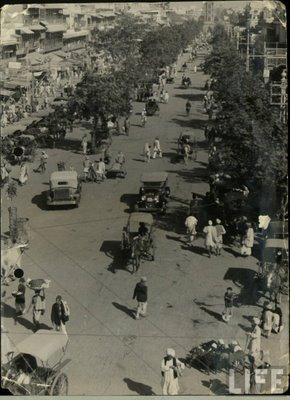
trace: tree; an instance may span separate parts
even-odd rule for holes
[[[129,110],[129,105],[130,91],[122,71],[114,71],[114,74],[109,73],[101,76],[96,73],[87,73],[81,83],[77,85],[74,96],[74,100],[70,105],[70,112],[79,114],[77,115],[86,119],[93,118],[93,128],[91,132],[92,144],[92,152],[95,153],[97,141],[100,141],[108,136],[107,122],[110,115],[117,117],[128,114]]]
[[[273,210],[285,210],[285,206],[288,202],[287,181],[287,133],[285,128],[279,121],[279,117],[271,107],[269,99],[269,93],[262,80],[254,74],[246,72],[238,53],[233,45],[225,35],[221,27],[217,27],[214,32],[212,53],[206,59],[204,68],[206,72],[211,74],[215,78],[214,89],[214,95],[219,107],[216,118],[217,135],[222,141],[220,152],[221,163],[220,170],[229,173],[237,183],[247,185],[255,195],[258,207],[262,204],[269,213]]]

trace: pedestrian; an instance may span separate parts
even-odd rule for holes
[[[167,91],[165,91],[164,96],[164,102],[166,105],[169,101],[169,95]]]
[[[17,290],[18,291],[12,292],[12,294],[15,299],[15,315],[14,319],[15,321],[15,325],[17,322],[17,318],[25,313],[25,291],[26,289],[25,284],[25,280],[23,277],[19,279],[19,282]]]
[[[147,113],[145,108],[144,108],[141,113],[141,126],[144,127],[147,121]]]
[[[160,142],[158,137],[156,137],[153,144],[153,154],[152,158],[155,159],[157,154],[158,154],[159,157],[162,158],[162,152]]]
[[[11,168],[7,166],[7,165],[4,160],[1,160],[1,186],[2,188],[5,184],[5,183],[9,182],[10,175],[9,177],[9,175],[11,171]]]
[[[136,299],[138,303],[135,319],[140,319],[140,315],[145,318],[147,310],[148,290],[147,283],[147,279],[146,277],[142,277],[140,281],[136,284],[133,295],[133,299],[137,298]]]
[[[194,69],[194,73],[198,72],[197,71],[197,65],[195,63],[193,69]]]
[[[196,236],[197,232],[196,233],[196,228],[198,221],[193,215],[189,215],[186,219],[185,221],[185,225],[187,229],[188,239],[188,244],[192,246]]]
[[[261,317],[261,324],[263,332],[263,335],[268,339],[271,334],[274,321],[274,316],[272,310],[272,305],[268,302],[264,302],[263,309]]]
[[[40,162],[39,166],[35,169],[34,168],[34,172],[39,172],[44,173],[46,170],[47,163],[48,157],[47,153],[44,151],[42,151],[41,154],[40,158]]]
[[[164,103],[164,90],[162,89],[160,93],[159,100],[161,103]]]
[[[83,134],[85,135],[82,137],[81,145],[82,145],[83,154],[86,155],[87,153],[87,149],[88,141],[87,134]]]
[[[217,236],[216,229],[213,225],[213,223],[210,219],[208,222],[208,225],[204,227],[203,232],[206,236],[205,237],[205,246],[208,253],[210,259],[212,253],[216,246],[216,238]]]
[[[234,299],[235,295],[233,292],[233,291],[232,287],[228,287],[224,295],[224,299],[225,309],[223,313],[222,312],[222,317],[225,322],[229,322],[229,321],[233,315],[233,311]]]
[[[20,185],[22,186],[26,184],[28,179],[28,167],[26,163],[24,162],[22,162],[20,166],[19,184]]]
[[[261,341],[261,330],[259,326],[261,322],[259,318],[253,317],[252,329],[253,327],[252,332],[248,332],[245,334],[249,337],[250,341],[248,347],[249,352],[255,359],[256,362],[260,359]]]
[[[187,165],[190,155],[190,151],[191,149],[189,144],[188,143],[184,143],[183,145],[183,149],[182,150],[183,154],[184,164]]]
[[[67,303],[64,301],[60,295],[58,295],[55,302],[52,306],[51,313],[51,320],[53,327],[56,331],[60,331],[61,329],[66,335],[66,329],[65,325],[66,323],[69,319],[69,311]]]
[[[250,256],[252,252],[252,250],[254,243],[254,231],[251,223],[247,223],[246,225],[247,229],[244,237],[242,241],[241,251],[241,255],[245,257]]]
[[[223,246],[223,235],[227,234],[226,233],[226,231],[224,227],[221,223],[221,221],[220,219],[216,219],[216,224],[215,226],[217,235],[216,238],[216,253],[217,255],[221,255],[221,250]]]
[[[102,158],[101,158],[99,162],[98,163],[97,169],[96,172],[99,177],[102,181],[106,179],[106,167],[104,162]]]
[[[186,115],[189,116],[191,108],[191,104],[189,100],[187,100],[186,105],[185,109],[186,107]]]
[[[89,178],[89,172],[91,164],[91,162],[88,156],[86,156],[83,162],[83,169],[84,181],[87,182]]]
[[[172,349],[168,348],[166,351],[166,356],[162,360],[161,364],[162,384],[162,394],[166,396],[167,395],[178,395],[179,391],[179,384],[178,379],[181,375],[183,369],[185,369],[185,365],[176,357],[176,352]]]
[[[283,324],[283,318],[282,311],[277,302],[276,300],[275,303],[275,307],[273,311],[273,331],[274,333],[278,333],[282,331],[284,327]]]
[[[131,125],[129,117],[126,117],[124,123],[124,131],[127,136],[129,136],[130,125]]]
[[[44,315],[46,307],[44,290],[40,290],[35,290],[35,294],[33,296],[30,304],[28,308],[27,313],[30,311],[31,307],[33,308],[33,322],[35,327],[35,331],[39,329],[41,316]]]
[[[151,158],[151,145],[150,147],[149,143],[145,143],[144,150],[144,162],[145,162],[149,163]]]
[[[119,151],[115,160],[118,163],[122,166],[124,165],[126,160],[125,161],[125,157],[122,151]]]

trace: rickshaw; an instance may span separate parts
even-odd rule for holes
[[[116,161],[112,164],[112,165],[110,169],[107,172],[107,177],[110,178],[125,178],[127,174],[123,166],[120,162]]]
[[[142,185],[139,191],[139,197],[133,211],[139,211],[160,212],[164,213],[166,210],[167,202],[167,198],[170,194],[170,189],[168,185],[168,174],[163,172],[153,172],[149,173],[145,173],[141,175],[141,181]]]
[[[50,179],[50,188],[47,192],[47,206],[51,206],[74,205],[78,207],[81,197],[81,181],[78,176],[76,171],[56,171],[51,174]]]
[[[7,389],[14,395],[44,395],[63,396],[68,394],[68,378],[66,374],[62,372],[63,368],[72,360],[69,359],[63,360],[65,355],[68,343],[68,336],[62,332],[45,330],[41,330],[29,336],[20,343],[10,348],[5,358],[7,362],[2,367],[1,383],[2,387]]]
[[[146,258],[153,261],[155,256],[155,242],[153,234],[153,217],[151,214],[139,212],[135,212],[130,214],[126,226],[123,228],[121,245],[121,249],[124,255],[132,261],[133,268],[133,272],[138,270],[140,263],[141,258]],[[141,237],[138,233],[140,223],[144,223],[148,230],[148,233],[144,236]]]
[[[195,137],[195,135],[191,133],[189,133],[185,132],[187,133],[182,133],[178,139],[177,143],[178,145],[177,154],[178,152],[178,157],[183,157],[184,155],[184,145],[189,145],[190,149],[189,153],[190,157],[194,160],[196,160],[197,156],[197,145]]]
[[[147,116],[152,116],[156,113],[158,112],[159,114],[159,106],[156,100],[154,99],[150,99],[146,102],[145,107],[145,108]]]

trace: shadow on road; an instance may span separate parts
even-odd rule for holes
[[[129,390],[136,393],[140,395],[157,395],[153,392],[152,387],[151,387],[142,383],[134,381],[128,378],[124,378],[123,380],[127,385]]]
[[[133,209],[133,208],[136,203],[138,199],[138,194],[133,194],[129,193],[131,194],[124,194],[120,197],[120,201],[128,206],[129,210]]]
[[[208,172],[206,168],[198,167],[195,168],[190,170],[168,170],[165,172],[170,173],[174,173],[178,175],[182,178],[187,182],[192,183],[207,182],[208,180]],[[190,161],[188,163],[190,166]]]
[[[193,102],[194,101],[202,101],[204,96],[201,92],[201,94],[183,93],[185,94],[176,94],[175,97],[180,98],[184,98],[182,99],[188,100]]]
[[[207,308],[203,306],[200,306],[200,309],[205,312],[209,315],[213,317],[220,322],[225,322],[222,318],[221,314]]]
[[[21,325],[25,328],[29,330],[34,331],[35,327],[33,323],[26,319],[22,317],[18,317],[15,319],[15,309],[9,305],[4,303],[2,303],[2,309],[1,314],[2,318],[13,318],[13,319],[17,321],[17,323]]]
[[[202,255],[206,255],[208,254],[205,248],[204,248],[197,246],[182,246],[180,247],[184,250],[188,250],[196,254],[200,255],[204,256]]]
[[[135,311],[134,309],[130,309],[127,307],[118,303],[114,302],[112,302],[113,306],[119,310],[123,312],[132,318],[136,317],[135,316]]]
[[[158,220],[156,222],[156,227],[163,230],[176,233],[179,234],[184,234],[185,230],[184,226],[184,222],[186,215],[187,210],[183,207],[170,207],[170,214],[169,212],[164,215]]]
[[[47,207],[46,200],[46,191],[44,191],[40,193],[42,194],[38,194],[33,197],[31,201],[31,203],[36,205],[36,206],[42,210],[48,210],[49,208]]]
[[[228,388],[226,384],[222,382],[218,379],[211,379],[208,381],[203,380],[201,381],[203,385],[204,386],[210,389],[213,394],[218,395],[224,395],[229,394]]]
[[[120,241],[104,241],[101,246],[100,248],[100,252],[102,252],[108,257],[112,259],[112,261],[109,265],[107,269],[109,271],[115,274],[117,270],[125,270],[126,268],[126,260],[121,249],[120,245]]]
[[[183,128],[201,129],[204,129],[204,127],[206,123],[206,121],[201,119],[191,119],[189,115],[189,119],[187,120],[183,120],[175,118],[172,118],[172,123],[176,124],[182,127]]]
[[[175,164],[179,163],[182,158],[177,154],[177,151],[173,152],[163,152],[163,158],[168,158],[170,162],[170,163]]]
[[[226,273],[223,279],[226,280],[230,280],[238,287],[242,289],[239,296],[240,303],[244,305],[256,305],[256,304],[261,296],[258,290],[258,283],[255,278],[257,273],[253,270],[248,268],[229,268]]]

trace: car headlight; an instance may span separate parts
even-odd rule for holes
[[[145,201],[146,200],[146,196],[143,195],[141,198],[142,201]]]
[[[159,201],[159,196],[155,196],[154,199],[155,201]]]

